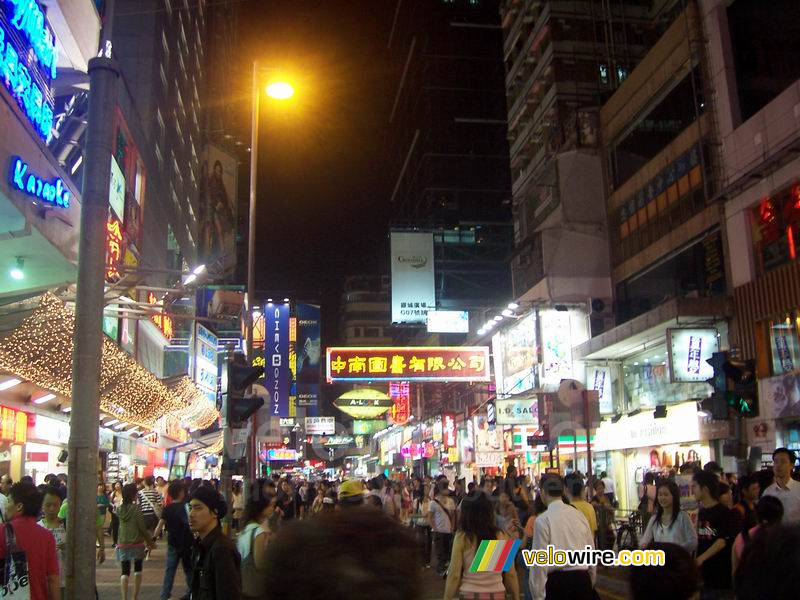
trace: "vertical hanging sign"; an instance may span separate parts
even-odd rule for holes
[[[265,321],[265,386],[269,396],[269,412],[272,417],[289,417],[289,399],[291,374],[289,367],[289,323],[290,309],[289,304],[270,304],[265,307],[264,315]]]

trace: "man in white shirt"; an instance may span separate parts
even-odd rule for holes
[[[449,496],[449,488],[447,479],[437,480],[435,498],[430,502],[428,510],[428,521],[431,528],[437,559],[437,574],[441,577],[446,577],[454,533],[454,524],[456,507],[454,502]]]
[[[776,497],[782,502],[784,511],[782,524],[800,525],[800,483],[790,477],[796,461],[795,452],[781,446],[773,452],[773,468],[775,479],[774,483],[765,489],[763,495],[768,495]]]
[[[615,496],[615,487],[614,482],[612,478],[608,477],[607,472],[603,471],[601,474],[601,480],[603,481],[605,488],[605,494],[609,501],[613,504],[616,499]]]
[[[8,501],[8,497],[13,481],[9,474],[4,474],[0,479],[0,519],[4,522],[5,520],[6,508]]]
[[[541,479],[540,486],[542,499],[547,507],[546,511],[537,517],[535,522],[532,549],[537,550],[546,550],[551,544],[555,550],[585,550],[587,546],[594,548],[591,530],[585,516],[579,511],[563,502],[564,490],[564,481],[558,474],[544,474]],[[593,592],[594,567],[576,566],[542,566],[534,565],[529,572],[529,583],[534,600],[556,600],[560,599],[579,600],[591,600]]]

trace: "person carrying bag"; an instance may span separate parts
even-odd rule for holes
[[[0,580],[0,598],[12,598],[16,600],[31,600],[27,558],[25,552],[17,546],[13,527],[10,522],[5,525],[6,550],[4,559],[0,559],[0,565],[2,569],[2,574]]]

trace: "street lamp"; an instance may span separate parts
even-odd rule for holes
[[[252,86],[251,162],[249,202],[248,247],[246,301],[247,359],[252,365],[253,355],[253,332],[254,326],[252,310],[255,305],[254,299],[255,287],[255,245],[256,227],[258,148],[259,114],[260,102],[259,73],[264,70],[255,60],[253,64]],[[275,100],[284,101],[290,99],[294,94],[294,86],[283,80],[274,80],[268,84],[264,90],[267,96]]]

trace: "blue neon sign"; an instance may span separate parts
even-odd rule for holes
[[[29,171],[29,165],[18,157],[14,157],[11,162],[10,179],[13,187],[46,203],[65,208],[69,207],[70,198],[71,194],[61,178],[56,178],[50,181],[44,179]]]
[[[56,77],[58,53],[54,34],[47,24],[44,14],[36,0],[0,0],[3,5],[0,15],[0,74],[7,89],[16,100],[41,138],[47,141],[50,137],[53,124],[53,100],[50,91],[51,82]]]

